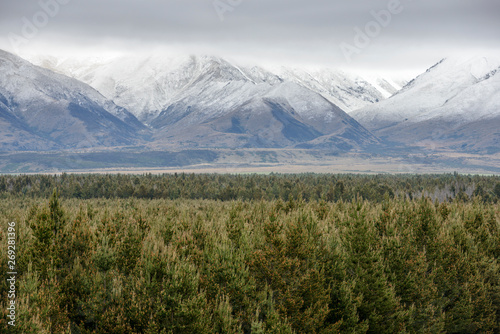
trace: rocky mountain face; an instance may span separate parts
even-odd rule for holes
[[[377,104],[365,107],[350,114],[363,125],[380,137],[393,142],[443,149],[459,151],[489,153],[500,152],[500,57],[476,57],[474,58],[452,58],[444,59],[413,80],[394,96]]]
[[[65,149],[75,149],[131,145],[135,145],[149,130],[130,113],[107,99],[94,89],[79,81],[36,66],[14,55],[0,51],[0,135],[2,139],[0,146],[1,151],[19,151]]]

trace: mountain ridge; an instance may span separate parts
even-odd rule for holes
[[[126,108],[142,121],[148,123],[175,102],[177,95],[209,66],[215,63],[223,64],[226,71],[232,75],[228,80],[245,80],[256,85],[266,83],[273,86],[284,81],[295,82],[322,95],[348,113],[362,106],[382,100],[399,90],[401,86],[383,77],[372,78],[368,80],[357,75],[327,68],[312,70],[284,67],[266,67],[255,65],[240,65],[220,57],[205,55],[173,56],[156,55],[144,57],[123,56],[105,60],[71,59],[64,60],[52,59],[46,56],[31,57],[34,63],[73,77],[86,83],[103,93],[107,98]]]
[[[38,63],[45,65],[45,70],[15,57],[18,66],[8,66],[6,52],[0,54],[0,70],[4,75],[0,83],[0,130],[3,150],[56,150],[89,147],[136,147],[140,150],[223,149],[257,148],[294,149],[316,149],[331,152],[357,152],[389,154],[403,150],[424,149],[416,152],[470,152],[483,154],[500,153],[500,58],[491,57],[459,58],[446,57],[406,84],[398,85],[389,78],[373,77],[369,79],[332,69],[269,68],[253,65],[239,65],[216,56],[189,56],[166,58],[160,55],[145,57],[125,57],[91,61],[83,64],[77,59],[38,58]],[[74,78],[53,72],[70,74]],[[89,85],[100,87],[100,92]],[[129,111],[130,107],[140,120]]]
[[[33,123],[33,118],[39,114],[45,121],[39,120],[37,133],[48,135],[52,141],[64,143],[61,147],[72,148],[101,146],[142,145],[151,148],[178,149],[191,148],[283,148],[296,146],[323,136],[334,137],[338,134],[350,133],[349,137],[330,141],[333,149],[336,144],[349,140],[349,150],[362,150],[365,143],[378,142],[377,138],[321,94],[296,82],[284,80],[277,75],[258,67],[238,67],[221,58],[212,56],[195,57],[191,56],[178,60],[172,68],[156,71],[150,58],[109,62],[111,68],[118,66],[125,77],[118,85],[115,78],[102,75],[98,66],[82,74],[88,80],[103,83],[104,91],[119,93],[125,84],[144,89],[146,94],[124,98],[139,101],[142,106],[149,104],[148,94],[154,94],[153,103],[162,108],[160,98],[164,99],[166,109],[146,110],[146,114],[156,116],[147,121],[148,129],[122,106],[118,106],[99,92],[77,80],[33,65],[18,58],[30,73],[19,72],[23,78],[17,90],[10,90],[8,95],[18,100],[23,96],[32,100],[37,99],[37,105],[45,106],[44,110],[27,103],[24,121]],[[151,92],[149,84],[141,85],[144,76],[128,76],[137,72],[146,72],[145,77],[149,79],[155,75],[154,87],[157,91]],[[31,72],[42,73],[43,89],[36,88],[36,78],[29,77]],[[64,132],[61,120],[77,128]],[[116,133],[112,136],[106,136],[105,124]],[[62,62],[52,60],[51,64],[56,66]],[[146,133],[150,138],[141,137],[140,132]],[[54,114],[64,115],[56,120]],[[129,63],[130,67],[123,66],[123,61]],[[4,81],[3,86],[9,88],[9,83]],[[45,105],[39,101],[44,99],[48,101]],[[96,141],[96,136],[106,138]],[[163,62],[156,58],[160,67]],[[126,132],[115,131],[116,127]],[[360,138],[352,139],[358,133]],[[23,110],[16,110],[19,115]]]
[[[3,126],[0,132],[6,137],[13,136],[14,140],[2,141],[2,150],[33,150],[102,147],[128,145],[133,144],[140,136],[140,132],[147,132],[146,127],[124,108],[117,106],[92,88],[76,80],[33,65],[17,56],[0,50],[0,91]],[[22,130],[23,135],[12,133],[11,128]]]
[[[500,57],[449,57],[437,63],[412,81],[396,94],[390,98],[375,105],[369,106],[355,111],[351,115],[371,131],[380,137],[393,142],[422,145],[432,141],[437,147],[478,152],[498,147],[500,135],[497,131],[482,131],[481,128],[490,128],[489,122],[496,124],[500,129],[500,77],[499,73]]]

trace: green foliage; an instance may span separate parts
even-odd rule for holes
[[[18,333],[319,333],[500,333],[500,203],[496,200],[495,183],[482,178],[454,175],[438,177],[324,176],[254,176],[180,175],[156,177],[114,176],[0,177],[4,200],[0,202],[0,220],[17,222],[18,244]],[[6,232],[3,228],[0,232],[0,267],[7,272]],[[14,189],[48,189],[43,198],[34,196],[17,197]],[[0,285],[0,307],[5,316],[8,286],[4,280]],[[78,197],[68,191],[78,183]],[[128,193],[128,198],[120,198],[122,190]],[[434,193],[444,198],[428,198]]]
[[[493,191],[497,198],[500,198],[500,182],[496,183],[496,184]]]
[[[419,198],[423,195],[439,202],[450,201],[454,199],[466,202],[477,196],[486,203],[497,202],[500,198],[500,176],[473,176],[454,174],[430,175],[336,175],[308,174],[286,175],[277,174],[265,175],[244,175],[184,174],[144,175],[57,175],[53,176],[43,175],[0,176],[0,198],[18,197],[23,198],[47,198],[52,195],[67,199],[119,198],[156,199],[203,199],[228,201],[233,200],[251,201],[256,200],[291,200],[317,201],[322,199],[329,202],[348,201],[358,198],[380,203],[385,200],[400,197],[412,199]],[[53,189],[58,189],[55,195]]]

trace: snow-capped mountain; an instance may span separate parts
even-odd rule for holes
[[[281,67],[275,68],[265,68],[258,66],[238,65],[213,56],[169,56],[158,55],[145,57],[119,57],[105,60],[91,59],[60,59],[43,56],[30,58],[31,61],[39,65],[73,77],[88,84],[119,105],[126,108],[142,121],[149,123],[163,111],[185,96],[191,84],[211,68],[214,63],[225,63],[226,82],[238,80],[243,76],[249,82],[257,85],[262,84],[273,86],[285,81],[293,82],[318,93],[348,113],[352,111],[387,98],[399,90],[403,86],[385,77],[362,77],[352,74],[326,68],[311,70]]]
[[[354,133],[358,133],[365,139],[357,141],[350,137],[338,141],[352,141],[350,148],[358,148],[366,144],[377,142],[376,138],[344,112],[321,95],[297,83],[286,81],[267,71],[257,67],[249,68],[237,67],[224,60],[216,58],[209,58],[199,75],[179,93],[174,101],[151,122],[151,126],[156,130],[155,138],[161,142],[178,142],[181,146],[208,147],[291,147],[327,135],[338,134],[340,139],[348,127]]]
[[[390,97],[402,88],[406,82],[402,83],[397,83],[389,78],[380,76],[361,76],[343,71],[326,68],[313,70],[306,70],[298,68],[287,68],[283,67],[276,70],[280,78],[287,81],[295,82],[301,85],[321,94],[331,102],[339,107],[347,113],[378,102]]]
[[[376,76],[361,76],[328,69],[267,68],[259,66],[243,66],[214,56],[192,56],[170,57],[160,55],[147,57],[124,57],[94,60],[61,59],[40,56],[34,61],[45,68],[38,67],[6,52],[0,52],[0,150],[51,150],[67,148],[102,147],[145,144],[149,149],[220,148],[304,148],[327,149],[331,152],[383,150],[385,142],[411,146],[415,145],[450,150],[494,153],[500,151],[500,57],[450,58],[443,60],[400,89],[399,82]]]
[[[417,143],[421,141],[424,146],[430,142],[435,146],[452,147],[458,149],[472,150],[500,148],[500,61],[500,57],[483,57],[465,58],[446,58],[429,69],[406,86],[399,92],[390,98],[377,104],[354,111],[351,115],[362,124],[379,135],[393,141],[408,143]]]
[[[1,150],[41,150],[129,145],[135,142],[140,131],[147,131],[143,124],[125,109],[117,106],[88,85],[68,77],[34,65],[14,55],[0,50],[0,132],[2,137]]]
[[[267,93],[250,99],[215,117],[209,116],[199,112],[207,109],[183,109],[187,105],[180,102],[183,110],[187,110],[184,119],[180,119],[176,122],[172,122],[175,109],[164,112],[154,121],[153,126],[158,128],[156,136],[160,141],[163,137],[169,142],[189,143],[197,147],[229,147],[233,148],[250,147],[289,147],[298,146],[326,135],[335,136],[336,140],[330,142],[330,148],[340,149],[340,145],[346,151],[377,143],[378,139],[353,119],[337,107],[320,95],[299,85],[292,83],[281,83]],[[203,116],[203,121],[191,121],[193,117],[198,120]],[[209,88],[217,100],[218,94]],[[218,105],[216,109],[220,109],[223,105]],[[314,147],[314,143],[307,146]]]
[[[192,57],[165,57],[161,56],[141,57],[121,57],[110,59],[60,59],[42,56],[29,59],[41,66],[72,77],[88,84],[117,104],[126,108],[142,121],[147,123],[158,115],[172,103],[178,93],[204,70],[205,60]]]
[[[200,58],[192,57],[193,74],[186,85],[177,85],[174,96],[156,118],[151,121],[151,125],[157,129],[175,124],[176,128],[183,128],[190,125],[199,124],[224,115],[254,97],[262,96],[272,88],[273,84],[264,79],[257,81],[250,79],[241,70],[222,59],[211,57],[204,57]]]
[[[157,146],[166,145],[198,147],[290,147],[326,135],[350,133],[349,139],[340,139],[336,142],[350,141],[346,147],[355,148],[362,144],[378,142],[376,138],[332,102],[334,100],[350,105],[370,103],[382,98],[384,93],[379,92],[366,82],[362,84],[370,89],[359,88],[354,81],[344,80],[334,72],[318,71],[319,79],[315,81],[309,73],[296,70],[279,69],[274,71],[257,66],[241,66],[213,56],[166,57],[153,56],[149,57],[124,57],[101,61],[81,61],[38,58],[38,64],[68,74],[91,85],[118,104],[124,106],[153,129]],[[351,136],[357,132],[363,133],[361,141]],[[342,95],[344,98],[334,98],[330,94]],[[345,86],[341,89],[335,88],[341,84]],[[338,81],[338,85],[333,83],[334,79]],[[364,96],[363,91],[370,92]]]

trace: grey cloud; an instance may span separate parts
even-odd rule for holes
[[[391,0],[358,0],[354,1],[336,0],[243,0],[233,11],[225,13],[224,22],[220,20],[211,0],[71,0],[40,32],[34,45],[43,44],[52,45],[72,43],[76,51],[78,46],[89,48],[116,41],[123,44],[141,42],[140,45],[204,45],[225,53],[237,55],[245,54],[263,58],[286,59],[292,62],[303,62],[342,63],[343,59],[338,46],[341,42],[352,43],[354,36],[354,26],[362,28],[373,19],[370,12],[384,10]],[[456,50],[491,49],[499,45],[500,18],[500,2],[496,0],[401,0],[404,11],[394,17],[390,25],[384,29],[359,56],[352,65],[381,67],[400,66],[424,66],[424,62],[437,58],[439,53]],[[9,48],[7,36],[9,32],[20,33],[22,26],[21,17],[31,18],[40,8],[39,1],[3,0],[0,6],[0,48]],[[409,54],[408,50],[414,50],[414,54]]]

